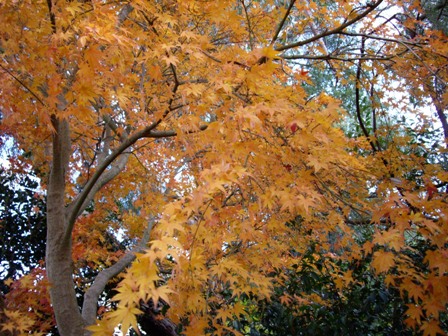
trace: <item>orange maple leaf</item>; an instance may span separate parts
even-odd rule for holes
[[[392,252],[381,251],[377,251],[373,254],[373,258],[372,265],[375,269],[377,273],[387,272],[388,270],[394,266],[395,266],[394,255]]]

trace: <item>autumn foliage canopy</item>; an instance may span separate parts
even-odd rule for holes
[[[331,289],[343,302],[345,290],[362,280],[353,276],[353,268],[365,264],[387,288],[395,289],[406,305],[402,318],[409,329],[425,335],[445,334],[442,320],[448,304],[447,110],[448,46],[443,24],[448,10],[436,1],[402,1],[158,0],[107,1],[99,0],[0,0],[0,80],[1,146],[16,146],[19,154],[10,157],[9,170],[18,173],[35,170],[41,182],[36,197],[46,197],[47,234],[45,260],[24,277],[8,281],[9,292],[2,296],[2,331],[9,335],[47,333],[56,323],[60,335],[112,335],[116,327],[139,333],[137,318],[148,304],[159,309],[154,323],[163,322],[173,335],[249,335],[236,321],[252,321],[260,304],[274,300],[274,288],[288,288],[289,275],[303,268],[303,259],[314,243],[313,255],[330,277]],[[314,292],[290,293],[285,289],[278,302],[299,314],[306,305],[328,305],[327,296]]]

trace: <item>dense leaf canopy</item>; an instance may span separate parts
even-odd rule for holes
[[[317,307],[336,307],[334,323],[344,316],[352,318],[345,305],[366,284],[379,295],[374,304],[391,294],[399,307],[384,306],[400,316],[391,321],[400,329],[434,335],[443,333],[448,296],[448,244],[446,147],[448,135],[446,82],[448,78],[446,22],[446,4],[442,1],[337,1],[159,0],[108,1],[20,0],[0,2],[0,81],[1,138],[8,135],[25,155],[13,158],[10,170],[35,169],[47,198],[47,230],[45,264],[13,283],[7,298],[3,330],[13,334],[33,330],[44,333],[52,327],[53,320],[29,308],[32,297],[48,291],[60,335],[111,335],[116,327],[138,331],[137,316],[145,312],[152,327],[169,335],[248,334],[268,330],[260,307],[276,302],[295,325],[319,316]],[[361,269],[371,280],[367,281],[357,270]],[[18,238],[26,233],[18,227]],[[50,308],[49,301],[39,305]]]

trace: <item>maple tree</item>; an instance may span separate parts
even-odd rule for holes
[[[139,330],[137,318],[147,306],[154,317],[151,323],[169,334],[242,334],[234,322],[254,319],[254,306],[275,299],[275,289],[285,284],[307,254],[312,241],[318,243],[313,259],[326,268],[337,293],[358,282],[347,266],[365,263],[407,302],[406,325],[428,336],[443,332],[440,317],[448,302],[446,192],[448,180],[446,168],[447,37],[437,24],[446,14],[446,6],[420,7],[419,1],[321,1],[143,1],[41,1],[21,0],[1,2],[0,79],[1,130],[29,155],[18,160],[39,172],[41,187],[47,194],[47,231],[45,264],[14,283],[5,304],[2,331],[46,333],[51,327],[50,298],[60,335],[112,335],[115,328]],[[327,74],[338,85],[351,87],[353,105],[343,105],[336,92],[312,91],[314,74]],[[315,303],[325,305],[326,296],[304,291],[299,295],[285,292],[279,303],[288,307],[303,307]],[[428,134],[435,122],[421,107],[433,106],[443,131],[440,142],[428,145],[417,136]],[[413,137],[405,122],[397,122],[393,112],[413,117]],[[358,124],[350,139],[340,128],[349,119]],[[372,229],[370,239],[357,240],[357,227]],[[115,297],[104,297],[105,287],[115,285]],[[300,228],[286,223],[300,217]],[[121,239],[127,243],[119,248],[111,246]],[[29,300],[39,294],[42,302]]]

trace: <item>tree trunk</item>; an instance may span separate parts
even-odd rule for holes
[[[46,265],[47,275],[50,282],[50,294],[58,330],[61,336],[79,336],[84,334],[84,324],[79,309],[76,298],[75,287],[73,280],[73,275],[71,251],[71,235],[67,231],[67,219],[65,205],[65,179],[68,166],[70,149],[69,130],[68,122],[57,119],[53,116],[53,125],[55,129],[55,133],[53,136],[53,160],[49,178],[47,201],[47,234],[46,257]]]

